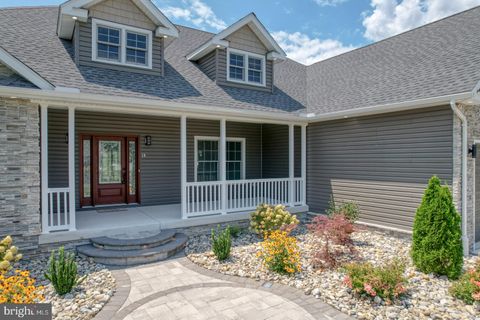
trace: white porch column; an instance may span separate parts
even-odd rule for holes
[[[75,182],[75,108],[71,106],[68,109],[68,162],[69,174],[68,178],[69,184],[69,200],[70,226],[70,230],[76,230],[76,220],[75,197],[76,193]]]
[[[306,205],[306,177],[307,149],[307,137],[306,133],[307,125],[302,125],[301,130],[301,167],[302,189],[302,205]]]
[[[180,141],[181,155],[181,207],[182,219],[187,219],[187,194],[186,190],[187,176],[187,120],[186,116],[181,116],[180,133],[180,137],[181,143]]]
[[[41,133],[41,205],[42,227],[42,233],[47,233],[46,229],[48,225],[48,104],[41,104],[40,108],[41,110],[41,123],[40,127]]]
[[[294,126],[293,124],[289,124],[289,203],[290,207],[293,207],[295,202],[295,195],[294,174]]]
[[[220,164],[219,168],[220,172],[219,176],[221,183],[222,181],[221,188],[221,210],[222,214],[226,214],[227,206],[227,200],[226,177],[226,119],[220,119],[220,129],[219,160],[219,164]]]

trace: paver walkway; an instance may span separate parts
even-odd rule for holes
[[[298,319],[304,320],[323,319],[349,319],[349,317],[330,306],[310,296],[304,295],[302,291],[286,286],[274,283],[256,281],[251,279],[229,276],[210,271],[193,264],[185,257],[179,257],[163,262],[113,271],[117,282],[117,292],[94,320],[102,320],[113,319],[117,320],[192,319]]]

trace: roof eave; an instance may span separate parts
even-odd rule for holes
[[[36,89],[2,86],[0,86],[0,96],[27,99],[37,102],[44,102],[52,106],[81,106],[85,108],[101,108],[108,110],[119,112],[144,112],[154,114],[177,115],[190,115],[193,117],[222,118],[242,118],[251,120],[256,119],[262,122],[306,123],[308,119],[304,119],[295,114],[286,112],[277,112],[231,108],[189,103],[137,98],[83,93],[68,87],[69,90],[54,90],[50,91]]]
[[[459,102],[472,100],[474,97],[471,91],[467,92],[453,94],[421,99],[406,101],[395,103],[385,104],[367,107],[327,113],[317,115],[313,113],[302,114],[302,116],[310,122],[319,122],[335,120],[369,115],[393,112],[410,110],[443,105],[448,105],[452,99],[454,99]]]
[[[57,33],[60,38],[70,40],[73,35],[74,26],[76,21],[86,22],[88,19],[88,9],[101,1],[97,0],[70,0],[60,5],[57,27]],[[149,0],[131,0],[158,26],[155,32],[156,37],[167,36],[177,38],[179,34],[178,30],[174,24]]]
[[[282,60],[286,59],[286,54],[283,50],[273,38],[264,26],[263,26],[254,13],[250,13],[222,31],[214,36],[214,37],[191,53],[187,57],[188,60],[195,61],[206,55],[216,48],[220,47],[225,48],[229,48],[229,42],[224,39],[244,26],[249,25],[252,30],[269,51],[266,58],[270,60],[275,60],[279,59]]]

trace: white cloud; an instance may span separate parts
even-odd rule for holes
[[[284,31],[272,32],[272,34],[275,39],[284,50],[289,58],[308,65],[337,55],[338,55],[356,48],[350,45],[346,46],[338,40],[330,39],[323,39],[311,38],[307,35],[299,32],[292,33],[288,33]]]
[[[403,32],[422,25],[470,8],[480,4],[480,0],[371,0],[372,12],[368,13],[364,16],[363,25],[365,28],[364,36],[368,39],[375,41]]]
[[[347,0],[314,0],[318,5],[323,6],[336,6],[340,4],[349,1]]]
[[[184,0],[181,2],[182,6],[181,7],[177,6],[171,6],[165,7],[160,9],[167,17],[178,20],[183,20],[191,23],[197,27],[204,29],[207,28],[212,28],[216,30],[221,30],[227,27],[226,23],[221,19],[216,16],[211,7],[206,4],[200,0]]]

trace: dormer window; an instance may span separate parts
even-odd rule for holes
[[[98,26],[98,35],[97,44],[98,42],[97,51],[97,58],[104,59],[112,61],[120,61],[120,30],[118,29],[111,28],[100,26]]]
[[[101,20],[92,19],[92,60],[105,63],[152,69],[152,31],[141,29]]]
[[[228,81],[243,83],[260,86],[265,86],[265,56],[238,50],[228,48],[227,50],[228,56],[227,61],[228,67],[227,65]]]

